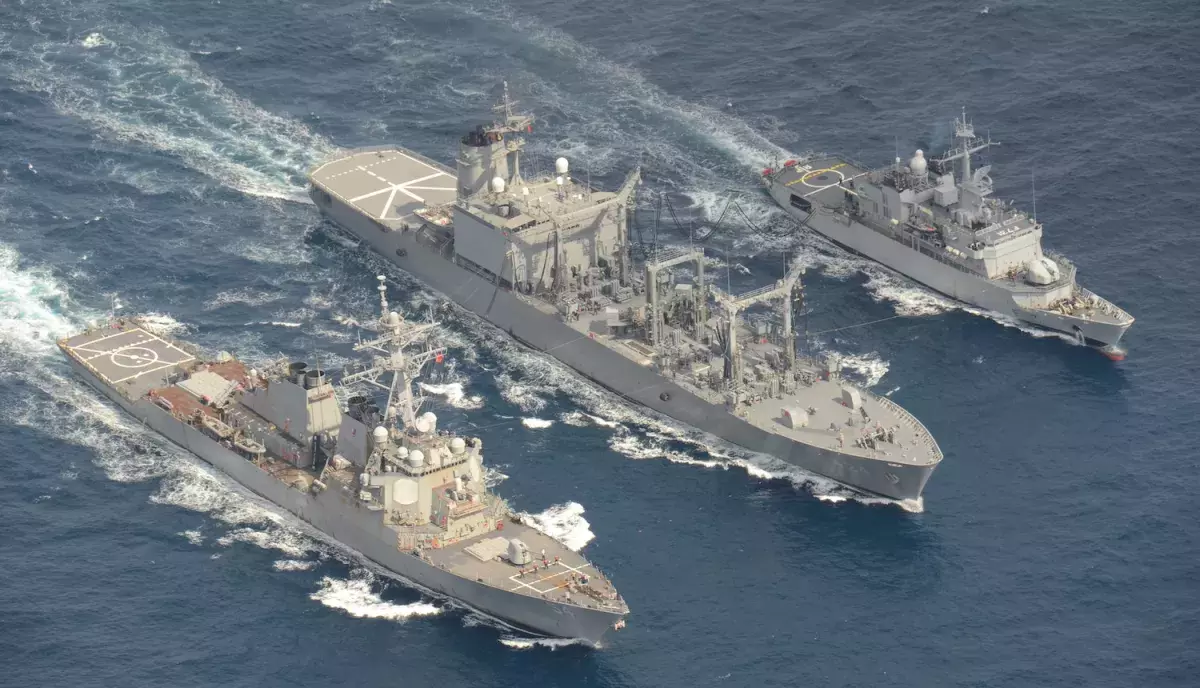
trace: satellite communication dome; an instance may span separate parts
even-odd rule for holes
[[[388,319],[389,324],[393,326],[401,324],[401,317],[398,312],[393,311],[389,313]]]
[[[558,175],[565,175],[569,170],[569,161],[564,157],[558,157],[555,162],[555,170]]]
[[[921,149],[917,149],[914,155],[909,162],[909,167],[912,174],[917,175],[924,175],[927,171],[927,162]]]
[[[505,189],[505,180],[501,177],[498,176],[493,178],[491,182],[492,190],[496,193],[503,193]]]
[[[555,181],[557,186],[561,186],[560,187],[564,185],[565,181],[564,177],[560,175],[560,176],[556,177]]]
[[[450,449],[453,454],[460,454],[464,452],[466,447],[465,441],[460,437],[454,437],[450,443]]]
[[[422,432],[431,432],[436,429],[437,417],[433,412],[427,412],[422,415],[420,419],[428,425],[428,429]]]
[[[401,446],[396,451],[396,456],[402,460],[406,459],[409,455],[409,451],[407,447]]]
[[[418,449],[411,451],[408,457],[410,465],[414,467],[420,467],[424,465],[424,459],[425,461],[424,453]]]
[[[430,423],[422,416],[415,419],[414,426],[417,431],[422,434],[430,432],[431,428]]]
[[[388,432],[386,428],[382,426],[377,426],[373,432],[373,438],[376,444],[380,444],[385,443],[388,439]]]

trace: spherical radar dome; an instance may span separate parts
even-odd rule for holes
[[[909,166],[911,173],[915,175],[924,175],[927,171],[927,162],[921,149],[917,149],[913,157],[910,159]]]

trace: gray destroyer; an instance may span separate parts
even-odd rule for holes
[[[965,113],[954,122],[956,146],[939,159],[927,160],[919,149],[906,166],[897,158],[892,166],[874,170],[842,157],[824,156],[788,161],[781,168],[764,170],[763,180],[769,194],[791,216],[831,240],[957,300],[1046,329],[1060,332],[1119,361],[1126,355],[1118,342],[1135,320],[1127,312],[1077,284],[1074,263],[1041,247],[1043,227],[1035,218],[992,196],[991,165],[972,168],[972,156],[996,144],[977,136]]]
[[[900,406],[842,379],[836,358],[817,361],[797,357],[792,310],[803,295],[798,265],[777,281],[740,295],[722,292],[705,277],[704,251],[690,246],[651,251],[635,264],[628,229],[640,172],[634,169],[615,193],[597,190],[573,176],[566,158],[556,160],[553,174],[524,177],[520,162],[533,117],[515,113],[506,88],[496,121],[467,133],[461,140],[455,170],[399,146],[383,146],[342,152],[310,172],[311,196],[322,213],[401,268],[530,347],[546,353],[620,396],[751,450],[767,453],[794,465],[858,489],[896,499],[917,499],[943,455],[927,429]]]
[[[381,277],[379,337],[355,347],[373,354],[371,365],[347,375],[336,390],[321,370],[283,359],[258,372],[225,353],[211,361],[185,342],[153,334],[135,318],[116,319],[57,342],[72,365],[86,381],[151,428],[228,474],[242,485],[399,576],[512,625],[544,635],[579,639],[598,646],[610,629],[623,627],[628,608],[609,580],[579,554],[522,522],[485,484],[481,440],[439,431],[434,413],[417,414],[422,399],[412,393],[412,379],[429,360],[443,357],[442,349],[427,348],[411,355],[404,350],[425,338],[433,325],[412,324],[389,310]],[[389,397],[383,410],[357,389],[383,389]]]

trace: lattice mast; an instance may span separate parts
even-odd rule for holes
[[[425,364],[431,360],[442,361],[445,353],[445,347],[427,348],[419,353],[409,355],[404,350],[436,327],[437,323],[415,324],[405,321],[397,312],[389,310],[386,292],[385,276],[378,276],[381,314],[378,322],[380,336],[368,341],[361,341],[353,348],[357,351],[373,351],[382,354],[374,357],[370,368],[344,377],[343,384],[364,382],[388,391],[388,399],[384,414],[385,425],[389,425],[399,418],[404,427],[415,427],[417,411],[425,398],[413,394],[413,381],[420,373]],[[390,379],[386,382],[381,381],[390,373]]]

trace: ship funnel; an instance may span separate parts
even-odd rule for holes
[[[314,389],[319,387],[325,383],[325,374],[323,370],[319,369],[315,369],[305,372],[305,385],[306,389]]]
[[[298,385],[304,386],[305,375],[307,368],[307,364],[303,362],[294,362],[289,365],[288,372],[288,378],[294,383]]]
[[[359,395],[349,397],[347,404],[347,411],[350,416],[361,420],[364,411],[368,403],[367,397]]]

